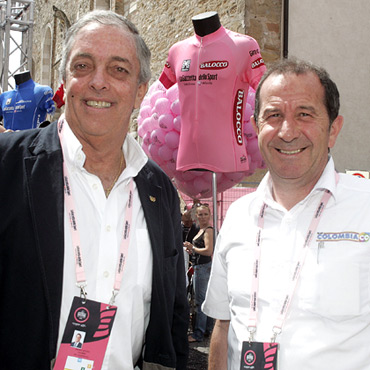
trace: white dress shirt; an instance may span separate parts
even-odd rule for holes
[[[216,243],[213,265],[206,298],[203,307],[204,312],[211,317],[230,321],[228,340],[228,370],[240,369],[240,362],[242,342],[249,340],[248,323],[252,272],[257,232],[257,217],[264,201],[268,206],[265,215],[265,224],[262,233],[257,331],[254,340],[269,342],[273,334],[272,329],[282,305],[292,273],[313,215],[321,199],[324,189],[329,189],[332,195],[324,211],[316,232],[313,237],[282,332],[277,338],[280,348],[278,358],[279,370],[325,370],[329,369],[344,370],[351,369],[370,370],[370,352],[367,344],[370,337],[370,181],[342,174],[336,185],[333,159],[330,159],[320,179],[310,194],[288,211],[274,201],[271,192],[271,180],[267,174],[256,192],[239,199],[230,207]]]
[[[107,200],[100,178],[84,170],[85,155],[81,144],[66,122],[62,142],[62,147],[70,179],[70,184],[75,203],[87,284],[88,299],[107,303],[111,300],[117,262],[123,229],[126,205],[128,198],[128,185],[131,179],[138,174],[148,159],[138,143],[128,133],[122,148],[127,166],[118,179]],[[131,370],[139,357],[144,343],[144,336],[149,320],[152,283],[152,251],[143,211],[136,186],[134,181],[134,195],[131,236],[127,260],[120,290],[115,300],[115,304],[118,308],[102,368],[104,370],[110,369]],[[65,211],[64,225],[65,244],[63,290],[58,345],[60,345],[73,297],[81,295],[79,289],[76,285],[74,253],[70,231],[70,223]]]

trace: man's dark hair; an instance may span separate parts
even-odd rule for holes
[[[258,119],[260,108],[260,94],[261,88],[266,79],[272,75],[281,75],[292,74],[301,75],[309,73],[314,73],[319,78],[320,82],[324,89],[324,102],[329,117],[330,125],[337,117],[339,113],[340,103],[339,92],[335,83],[331,79],[327,71],[324,69],[313,64],[312,63],[296,59],[285,59],[272,65],[266,72],[261,79],[255,94],[255,105],[254,118],[258,127]]]

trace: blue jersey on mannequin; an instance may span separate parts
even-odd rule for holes
[[[53,90],[48,86],[40,85],[31,79],[23,83],[17,85],[15,89],[11,91],[7,91],[0,95],[0,116],[3,115],[4,125],[5,129],[18,130],[24,130],[38,127],[46,118],[47,113],[54,113],[55,109],[55,106],[52,99],[53,97]]]

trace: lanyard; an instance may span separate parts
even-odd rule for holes
[[[87,295],[85,288],[87,284],[86,279],[80,239],[76,216],[76,209],[74,199],[72,195],[66,161],[63,161],[64,185],[64,196],[67,213],[69,217],[71,234],[75,257],[76,284],[80,289],[81,295],[85,300]],[[112,297],[109,304],[113,305],[116,296],[120,290],[123,274],[128,253],[130,238],[130,232],[132,221],[133,199],[133,179],[131,179],[129,185],[129,194],[128,201],[126,205],[123,235],[120,246],[119,257],[117,263],[115,279],[114,285],[112,293]],[[64,120],[62,116],[58,123],[58,132],[61,142],[63,132]]]
[[[323,211],[329,200],[332,194],[329,190],[325,190],[321,200],[312,219],[305,237],[304,242],[299,255],[298,260],[294,265],[294,270],[289,284],[288,291],[284,296],[283,304],[279,312],[272,330],[273,334],[271,341],[275,343],[276,336],[282,332],[282,328],[285,321],[290,304],[294,295],[298,280],[307,255],[310,243],[320,221]],[[249,318],[248,325],[248,330],[250,334],[250,341],[254,340],[252,335],[256,332],[257,326],[258,309],[257,306],[258,302],[259,280],[261,256],[261,236],[264,226],[265,212],[268,206],[264,203],[261,208],[258,218],[258,228],[255,247],[255,256],[252,274],[252,281]]]

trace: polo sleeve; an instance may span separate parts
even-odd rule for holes
[[[205,300],[202,306],[202,309],[205,314],[216,319],[225,320],[231,320],[229,305],[227,275],[227,268],[222,251],[223,249],[223,240],[221,232],[217,239],[212,264],[211,273]]]

